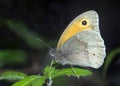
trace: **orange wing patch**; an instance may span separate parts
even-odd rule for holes
[[[69,24],[68,26],[65,30],[61,36],[57,45],[57,50],[69,39],[73,36],[79,32],[86,30],[87,30],[91,29],[91,25],[90,27],[89,23],[86,25],[82,25],[82,23],[83,19],[81,20],[76,20],[71,23],[70,22],[70,26]]]

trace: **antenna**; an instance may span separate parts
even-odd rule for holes
[[[42,40],[38,38],[35,38],[40,41],[45,45],[52,50],[54,49],[51,47],[49,46],[51,45],[49,45]]]

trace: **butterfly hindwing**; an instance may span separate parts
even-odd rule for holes
[[[59,49],[58,53],[59,51],[61,56],[58,56],[60,57],[56,59],[63,58],[58,61],[58,62],[62,64],[68,64],[81,66],[92,67],[97,68],[101,66],[103,62],[105,55],[105,49],[104,42],[100,35],[98,35],[100,34],[96,32],[91,30],[88,30],[80,32],[73,37],[71,38],[63,44],[63,46]]]

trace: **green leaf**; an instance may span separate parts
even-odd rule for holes
[[[46,66],[44,70],[44,73],[43,74],[48,78],[52,77],[51,76],[52,71],[56,70],[55,67],[51,66],[57,63],[53,60],[52,59],[50,66]]]
[[[54,78],[65,75],[69,76],[73,76],[77,77],[90,75],[93,73],[91,71],[86,69],[78,68],[73,67],[73,68],[59,69],[53,70],[51,74],[52,78]]]
[[[44,82],[45,83],[45,77],[44,76],[32,75],[31,76],[28,76],[23,79],[17,82],[11,86],[30,86],[32,84],[34,86],[37,85],[37,86],[42,86]],[[36,81],[34,82],[34,81]],[[38,81],[39,81],[39,82]],[[36,82],[37,82],[37,83]],[[36,84],[35,84],[36,83]]]
[[[90,75],[93,73],[91,71],[86,69],[73,67],[69,68],[59,69],[57,69],[51,65],[55,64],[53,65],[57,64],[56,63],[53,59],[50,66],[46,66],[45,71],[44,69],[44,74],[48,79],[53,78],[54,78],[65,75],[70,76],[75,76],[77,77]]]
[[[44,82],[45,84],[45,79],[47,79],[43,76],[37,79],[32,82],[32,86],[43,86]]]
[[[0,75],[0,80],[19,80],[24,79],[27,75],[25,73],[13,71],[7,71],[1,74]]]
[[[55,67],[50,66],[46,66],[44,72],[44,74],[47,78],[51,77],[51,74],[54,70],[55,72]]]
[[[27,58],[27,54],[24,52],[20,50],[0,50],[0,66],[7,65],[20,64],[22,64],[26,62]]]
[[[108,56],[106,58],[105,63],[104,61],[103,72],[103,77],[107,76],[106,75],[106,73],[110,64],[114,58],[115,56],[116,55],[120,53],[120,48],[118,48],[113,50],[108,54]]]
[[[79,77],[80,76],[85,76],[93,74],[92,73],[90,70],[79,68],[72,67],[70,68],[59,69],[55,69],[55,67],[49,66],[47,66],[44,71],[44,75],[48,77],[46,78],[54,78],[65,75],[70,76],[75,76]]]

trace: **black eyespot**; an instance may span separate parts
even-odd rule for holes
[[[95,56],[95,52],[93,55]]]
[[[87,21],[85,20],[83,20],[82,23],[82,25],[87,25]]]

